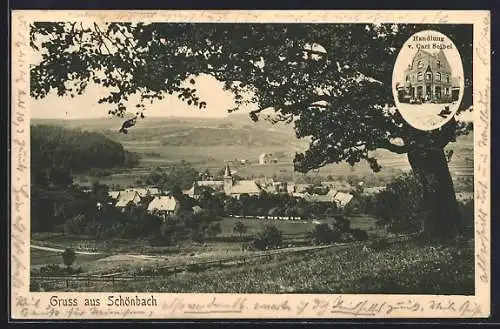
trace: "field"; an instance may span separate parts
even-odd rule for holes
[[[345,163],[331,164],[306,174],[294,173],[293,168],[293,155],[308,148],[308,140],[297,140],[291,125],[273,125],[265,121],[253,123],[246,115],[236,114],[223,118],[147,118],[141,121],[126,135],[117,133],[122,121],[117,118],[74,120],[33,120],[32,124],[58,124],[70,128],[101,132],[108,137],[123,144],[125,149],[138,153],[141,158],[139,166],[131,169],[117,171],[106,177],[79,176],[76,182],[82,185],[89,185],[94,178],[109,185],[131,186],[136,185],[136,181],[150,172],[152,168],[166,166],[185,160],[200,170],[209,169],[213,174],[223,168],[225,161],[233,161],[232,168],[237,175],[244,177],[280,177],[287,180],[302,180],[302,176],[317,177],[323,180],[334,179],[345,179],[349,176],[364,179],[366,184],[375,186],[384,185],[397,175],[410,169],[406,156],[392,153],[386,150],[376,150],[373,155],[378,158],[382,169],[379,173],[373,173],[366,162],[362,162],[353,167]],[[461,137],[454,143],[448,144],[447,149],[454,149],[454,154],[449,165],[451,173],[455,180],[461,177],[471,177],[473,173],[473,144],[472,135]],[[278,164],[258,165],[258,156],[265,152],[280,154]],[[239,165],[238,160],[247,160],[251,164]]]
[[[284,221],[226,217],[220,222],[222,232],[215,238],[207,240],[204,244],[181,244],[167,247],[154,245],[148,240],[113,239],[108,241],[98,241],[93,237],[48,233],[33,233],[32,241],[31,258],[31,270],[35,272],[47,264],[63,264],[61,253],[67,246],[81,251],[90,248],[95,254],[78,253],[74,267],[82,269],[84,275],[129,272],[151,267],[176,266],[200,262],[209,262],[234,257],[247,257],[259,253],[243,251],[240,239],[247,241],[261,231],[264,224],[273,224],[283,232],[286,247],[282,256],[270,260],[220,269],[206,269],[200,272],[182,272],[173,277],[162,277],[143,282],[101,283],[97,286],[88,283],[77,288],[98,291],[107,290],[193,292],[359,292],[385,293],[389,292],[418,293],[447,292],[470,293],[473,289],[472,249],[466,246],[422,246],[412,243],[397,245],[381,250],[374,248],[364,252],[359,246],[345,249],[312,250],[301,254],[295,253],[316,223],[308,221]],[[387,184],[397,175],[410,169],[406,156],[378,149],[374,152],[383,168],[379,173],[373,173],[364,161],[353,167],[344,163],[332,164],[306,174],[295,173],[292,166],[294,153],[307,149],[308,141],[296,139],[292,127],[274,126],[265,122],[253,123],[245,116],[237,115],[222,119],[150,118],[143,120],[126,135],[116,133],[122,121],[118,119],[57,121],[49,120],[35,120],[31,123],[59,124],[72,128],[97,131],[123,144],[125,149],[138,153],[141,158],[138,167],[113,171],[109,176],[95,177],[83,175],[76,178],[76,184],[89,185],[94,178],[107,185],[134,186],[155,167],[167,166],[185,160],[201,171],[208,169],[214,174],[222,168],[225,161],[233,161],[231,167],[234,174],[244,177],[276,177],[297,182],[313,178],[324,180],[356,178],[365,182],[365,186],[379,186]],[[473,136],[465,136],[446,147],[454,151],[449,166],[457,191],[469,191],[469,184],[462,182],[463,178],[471,178],[473,173]],[[380,236],[380,230],[375,228],[375,219],[368,216],[351,217],[351,227],[367,230],[371,237]],[[278,163],[258,165],[258,157],[263,151],[279,155]],[[246,233],[241,237],[232,231],[235,221],[242,221],[248,228]],[[241,165],[238,160],[248,160],[249,164]]]
[[[474,291],[473,247],[471,242],[467,243],[462,242],[450,245],[422,245],[411,241],[383,246],[372,245],[368,248],[361,245],[322,249],[296,255],[290,254],[254,264],[240,265],[227,268],[210,268],[199,271],[186,271],[166,277],[157,276],[142,280],[118,281],[104,280],[97,283],[72,281],[73,286],[68,290],[85,291],[111,291],[203,293],[217,292],[246,293],[332,293],[451,294],[472,295]],[[68,289],[64,285],[52,289]]]
[[[158,264],[169,265],[196,260],[211,260],[243,255],[240,239],[247,241],[256,236],[263,228],[265,224],[275,225],[283,234],[285,245],[300,245],[308,242],[307,233],[314,229],[315,223],[308,221],[296,221],[264,220],[226,217],[221,220],[221,233],[215,238],[207,240],[204,244],[186,244],[168,247],[164,246],[155,246],[146,240],[115,239],[108,241],[97,240],[90,236],[77,236],[58,233],[33,233],[31,245],[41,248],[55,248],[61,251],[68,247],[77,250],[87,250],[98,254],[78,254],[75,266],[82,269],[85,273],[108,272],[119,271],[124,268],[131,269],[145,265]],[[58,264],[63,267],[61,253],[54,250],[31,249],[31,267],[34,271],[47,264]],[[360,228],[366,230],[371,234],[379,234],[375,226],[375,219],[368,216],[359,215],[350,217],[352,228]],[[241,236],[233,232],[233,226],[238,221],[243,222],[247,228],[247,232]]]

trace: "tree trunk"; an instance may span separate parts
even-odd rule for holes
[[[426,148],[422,147],[411,150],[408,154],[408,160],[417,179],[421,182],[423,191],[423,204],[425,216],[422,235],[426,238],[433,239],[451,238],[456,236],[461,226],[461,220],[454,188],[445,153],[443,148]]]

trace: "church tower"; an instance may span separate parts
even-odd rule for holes
[[[231,190],[234,182],[233,179],[229,165],[229,163],[226,163],[224,175],[224,192],[228,195],[232,194],[231,193]]]

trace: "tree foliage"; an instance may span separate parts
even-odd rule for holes
[[[87,172],[97,169],[107,169],[117,167],[132,166],[137,164],[137,159],[133,159],[134,156],[129,152],[123,149],[122,145],[107,138],[101,134],[93,132],[66,129],[61,127],[50,125],[32,125],[31,130],[31,166],[33,177],[32,182],[44,185],[49,184],[53,184],[59,186],[67,186],[72,184],[71,174]]]
[[[72,266],[76,259],[76,254],[74,250],[70,248],[67,248],[62,254],[63,261],[65,265],[69,268]]]
[[[84,24],[80,22],[36,22],[31,25],[30,44],[41,56],[41,61],[31,67],[31,97],[41,98],[54,91],[59,95],[82,94],[90,84],[98,84],[110,92],[97,101],[110,104],[109,114],[123,116],[134,105],[128,104],[137,96],[137,115],[145,113],[149,104],[172,95],[201,110],[207,105],[196,90],[196,77],[206,73],[223,82],[225,89],[233,93],[236,106],[231,112],[247,105],[256,107],[249,115],[254,120],[264,117],[273,122],[286,122],[294,125],[296,137],[309,139],[308,150],[295,155],[294,166],[297,171],[304,172],[332,163],[346,162],[353,165],[365,159],[374,171],[382,169],[371,151],[381,148],[400,154],[406,154],[414,172],[423,185],[423,201],[429,210],[425,227],[435,235],[455,234],[453,219],[458,216],[458,208],[443,148],[472,129],[472,123],[460,122],[455,117],[442,127],[431,131],[420,131],[407,124],[395,108],[391,87],[393,67],[398,51],[413,33],[431,29],[447,35],[455,44],[463,60],[465,90],[459,112],[470,110],[472,103],[472,27],[468,25],[444,24],[285,24],[141,23],[117,22]]]
[[[44,97],[54,89],[59,95],[82,94],[90,83],[108,87],[109,94],[98,101],[111,104],[110,114],[124,115],[127,110],[126,104],[133,94],[141,96],[136,108],[141,111],[147,109],[147,103],[163,99],[170,93],[193,106],[204,108],[207,104],[199,98],[193,77],[202,74],[209,74],[224,82],[226,89],[233,91],[237,108],[245,104],[254,104],[256,108],[251,115],[256,121],[260,112],[267,109],[275,110],[270,120],[294,122],[297,138],[309,137],[311,141],[308,151],[297,155],[294,166],[300,171],[307,171],[334,162],[346,161],[353,164],[363,159],[368,160],[374,170],[379,170],[379,164],[368,153],[377,148],[385,148],[398,153],[405,153],[413,144],[423,140],[438,145],[445,145],[457,135],[466,133],[471,126],[453,120],[446,127],[430,132],[420,132],[408,126],[397,113],[386,106],[394,105],[391,88],[392,70],[398,50],[413,33],[427,29],[428,25],[314,24],[181,24],[110,23],[85,26],[79,22],[36,23],[31,26],[31,46],[42,54],[42,61],[31,69],[31,95],[36,98]],[[463,57],[466,89],[461,111],[472,105],[472,29],[466,25],[442,25],[432,25],[432,29],[442,32],[453,40]],[[395,144],[394,139],[403,139],[404,145]],[[316,44],[321,46],[324,51],[317,51]]]

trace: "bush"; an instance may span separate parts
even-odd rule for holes
[[[279,247],[283,241],[283,236],[281,231],[277,229],[274,225],[266,225],[263,231],[258,234],[258,238],[254,242],[254,247],[261,250],[268,248],[270,249]]]
[[[368,233],[364,230],[360,229],[352,229],[350,233],[352,234],[354,240],[357,241],[365,241],[369,239]]]
[[[373,214],[378,220],[377,225],[386,227],[389,232],[396,233],[414,233],[422,230],[425,214],[425,210],[422,206],[422,187],[412,173],[405,174],[395,179],[392,183],[388,184],[386,189],[378,194],[375,199]]]
[[[51,276],[64,275],[69,275],[78,274],[83,272],[83,269],[80,267],[76,268],[68,267],[62,267],[57,264],[49,264],[44,266],[43,266],[37,271],[33,271],[33,274],[47,275]]]
[[[329,225],[325,223],[323,224],[319,224],[314,227],[314,229],[311,234],[311,238],[312,238],[314,242],[318,244],[331,243],[337,240],[338,237],[336,233],[331,229],[330,225]]]

